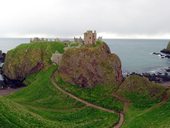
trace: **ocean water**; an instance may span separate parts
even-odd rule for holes
[[[138,39],[132,40],[119,40],[121,39],[115,40],[115,39],[113,40],[105,40],[109,46],[112,52],[117,54],[120,58],[122,63],[123,71],[124,72],[136,72],[140,73],[147,72],[153,73],[158,72],[163,72],[164,69],[168,67],[170,67],[170,59],[165,58],[163,59],[159,56],[154,55],[151,53],[156,52],[161,52],[159,51],[167,47],[169,40],[136,40]]]
[[[27,38],[0,38],[0,50],[1,50],[6,53],[8,51],[11,49],[15,48],[17,46],[22,43],[27,43],[31,40]]]
[[[161,57],[151,54],[154,52],[158,52],[167,46],[169,40],[140,40],[114,39],[108,39],[104,41],[109,45],[109,46],[112,52],[117,54],[120,58],[121,59],[123,72],[136,72],[140,73],[145,72],[154,72],[159,71],[165,68],[166,67],[170,67],[170,59],[161,59]],[[26,38],[0,38],[0,50],[4,51],[2,52],[6,52],[9,50],[14,48],[20,44],[23,43],[28,43],[30,39]]]

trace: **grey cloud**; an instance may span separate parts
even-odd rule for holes
[[[165,34],[170,33],[170,16],[170,7],[169,9],[170,1],[168,0],[103,0],[66,0],[44,0],[43,2],[39,0],[36,4],[34,0],[31,0],[28,2],[16,3],[22,1],[20,0],[16,0],[15,7],[10,9],[17,9],[9,11],[14,11],[12,14],[8,11],[4,12],[0,8],[0,14],[4,13],[3,14],[0,19],[0,36],[11,34],[22,35],[28,35],[32,33],[39,34],[43,33],[49,35],[53,35],[72,36],[77,35],[81,33],[87,29],[94,29],[100,32],[112,33],[120,35],[134,35],[132,34],[139,35],[155,35],[160,33]],[[3,6],[3,2],[2,4],[0,6]],[[22,7],[20,11],[20,6]],[[5,17],[8,15],[8,18]]]

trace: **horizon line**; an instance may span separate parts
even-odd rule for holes
[[[116,39],[129,40],[170,40],[170,38],[116,38],[112,37],[114,38],[103,38],[103,40],[112,39]],[[13,39],[11,38],[20,39],[30,39],[35,37],[0,37],[0,39],[5,39],[10,38]],[[58,36],[58,39],[74,39],[74,37],[63,37],[59,38]],[[37,37],[40,38],[44,38],[51,39],[55,39],[55,37]]]

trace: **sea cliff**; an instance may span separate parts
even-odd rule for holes
[[[170,41],[167,46],[168,47],[162,50],[161,51],[161,52],[166,54],[170,54]]]
[[[59,42],[38,42],[36,43],[22,44],[17,47],[16,48],[9,51],[6,56],[4,65],[3,69],[4,75],[8,78],[12,80],[18,80],[22,81],[23,80],[29,75],[33,73],[37,72],[46,67],[47,67],[52,64],[51,60],[50,59],[53,53],[54,53],[57,51],[61,53],[64,51],[64,44]]]
[[[92,87],[96,85],[103,84],[103,85],[112,84],[119,84],[121,83],[123,78],[122,75],[121,62],[119,58],[116,54],[111,53],[111,52],[108,46],[104,43],[100,43],[95,46],[83,46],[79,48],[74,48],[66,50],[61,61],[61,63],[59,66],[59,74],[64,81],[74,84],[79,85],[82,87]]]

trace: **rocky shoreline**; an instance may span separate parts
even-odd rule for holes
[[[170,51],[166,49],[162,49],[164,50],[161,50],[161,52],[166,54],[170,54]]]
[[[163,58],[167,58],[170,59],[170,53],[168,54],[164,52],[154,52],[151,54],[159,56],[163,59]]]
[[[142,74],[133,72],[129,74],[126,76],[134,75],[138,75],[139,76],[148,78],[150,81],[153,81],[157,83],[169,83],[170,81],[170,75],[167,74],[169,73],[164,73],[164,74],[159,72],[157,73],[140,73]]]
[[[160,72],[154,73],[153,74],[149,73],[145,73],[139,74],[139,75],[147,77],[150,81],[154,81],[158,83],[163,83],[163,85],[169,86],[170,84],[170,67],[166,68],[163,70],[165,71],[164,73]],[[165,58],[170,59],[170,52],[169,47],[170,43],[169,43],[166,49],[164,49],[159,52],[154,52],[151,54],[159,56],[163,59]]]
[[[2,73],[3,74],[0,74],[2,78],[0,81],[0,90],[3,89],[9,88],[13,88],[13,89],[22,87],[26,86],[23,82],[23,81],[16,80],[12,80],[8,78]]]

